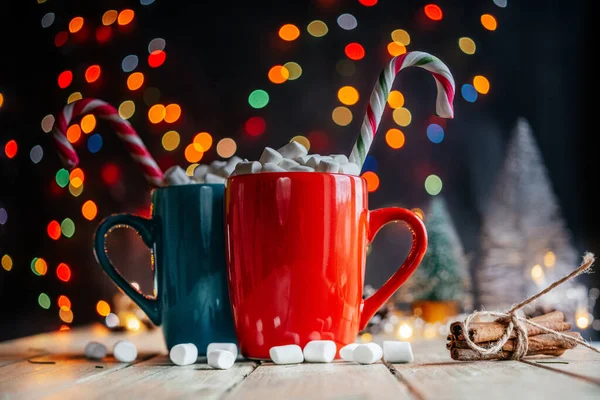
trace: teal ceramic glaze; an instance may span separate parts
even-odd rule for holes
[[[224,184],[190,184],[156,189],[152,195],[152,219],[126,214],[112,215],[103,220],[98,227],[94,239],[94,248],[97,261],[112,280],[146,313],[153,323],[162,326],[168,349],[179,343],[193,343],[197,346],[199,355],[205,355],[207,345],[212,342],[236,342],[228,291],[226,272],[224,220],[223,214]],[[157,298],[147,297],[134,288],[116,269],[109,260],[105,244],[106,238],[111,229],[128,226],[138,232],[144,242],[153,252],[154,284]]]

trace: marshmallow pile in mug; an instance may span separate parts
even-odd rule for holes
[[[316,172],[339,173],[360,176],[360,168],[357,164],[350,162],[345,155],[337,155],[323,156],[316,154],[308,155],[307,149],[301,144],[295,141],[291,142],[276,150],[266,147],[258,161],[247,161],[235,156],[226,161],[214,161],[208,165],[198,165],[194,170],[193,177],[188,176],[184,170],[178,166],[171,167],[165,173],[165,180],[168,185],[178,185],[194,183],[225,183],[225,179],[230,176],[268,172]]]

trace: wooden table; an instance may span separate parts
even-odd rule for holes
[[[454,362],[449,357],[443,340],[414,342],[415,362],[408,364],[386,364],[360,365],[342,361],[329,364],[304,364],[280,366],[267,362],[259,363],[247,361],[237,362],[230,370],[214,370],[202,363],[180,367],[171,364],[159,329],[143,333],[112,333],[102,326],[98,326],[39,335],[0,343],[0,399],[136,399],[140,398],[249,399],[440,399],[559,399],[600,398],[600,355],[583,348],[567,351],[562,357],[550,359],[532,358],[525,361]],[[138,346],[139,356],[135,363],[120,363],[110,356],[100,362],[87,360],[82,356],[85,343],[95,339],[111,347],[119,339],[130,339]],[[560,361],[565,363],[538,363],[542,361]]]

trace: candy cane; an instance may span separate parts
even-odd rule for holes
[[[455,85],[454,80],[447,66],[437,58],[425,52],[413,51],[393,58],[387,67],[381,72],[377,84],[373,90],[361,128],[360,134],[349,157],[350,161],[362,167],[380,122],[393,83],[399,71],[412,66],[416,66],[428,70],[433,76],[436,82],[437,89],[436,110],[439,116],[445,118],[453,118],[453,102],[455,91]]]
[[[59,155],[66,166],[72,168],[78,165],[79,159],[75,150],[66,137],[65,133],[69,125],[74,118],[84,114],[92,114],[101,119],[104,119],[109,121],[119,137],[123,142],[132,157],[142,169],[146,179],[152,186],[159,187],[164,185],[164,175],[136,132],[129,122],[120,117],[117,110],[109,104],[101,100],[87,98],[68,104],[56,117],[52,132],[53,138],[58,149]]]

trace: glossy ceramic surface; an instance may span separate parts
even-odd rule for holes
[[[223,223],[223,206],[224,184],[192,184],[157,189],[153,191],[152,220],[126,214],[109,216],[98,226],[95,237],[95,252],[97,260],[108,275],[122,290],[136,302],[155,324],[162,325],[168,349],[179,343],[195,343],[200,355],[204,355],[208,344],[212,342],[236,342],[227,285]],[[105,240],[110,230],[117,227],[129,227],[137,231],[146,245],[153,250],[156,299],[144,296],[129,284],[109,261],[105,247]]]
[[[234,319],[241,351],[245,357],[262,359],[269,358],[269,347],[294,343],[303,346],[310,340],[334,340],[339,348],[354,341],[357,334],[375,313],[410,276],[421,261],[427,246],[427,235],[422,221],[412,212],[401,208],[387,208],[374,211],[368,211],[366,182],[362,178],[339,174],[289,172],[235,176],[228,179],[226,194],[226,219],[228,276]],[[383,225],[392,221],[403,221],[413,233],[412,250],[403,265],[374,295],[363,301],[366,249],[376,233]]]

